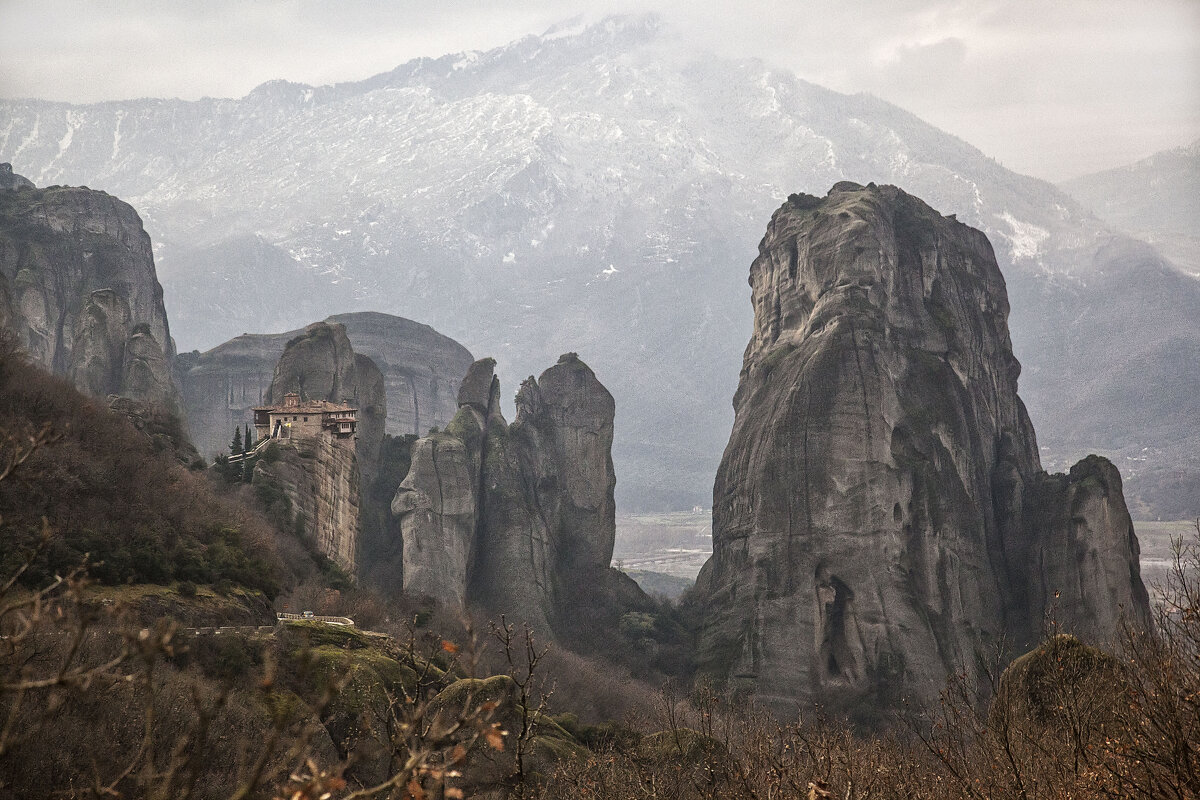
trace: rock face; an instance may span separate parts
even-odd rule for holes
[[[155,411],[178,415],[183,407],[169,367],[174,351],[149,239],[136,212],[129,205],[102,192],[81,188],[54,187],[39,190],[4,164],[0,166],[0,323],[12,330],[34,361],[53,373],[69,378],[80,390],[101,398],[114,395],[139,401]]]
[[[366,312],[330,317],[326,322],[343,326],[355,353],[371,359],[382,373],[387,407],[386,434],[423,434],[431,428],[446,426],[457,409],[454,392],[472,360],[470,353],[458,343],[422,324],[390,315]],[[288,341],[305,332],[300,330],[277,334],[244,334],[204,353],[183,353],[175,361],[193,438],[201,452],[209,458],[227,449],[234,425],[251,423],[250,409],[265,402],[277,365]]]
[[[357,448],[358,460],[367,473],[373,469],[384,433],[387,409],[383,375],[372,360],[354,351],[342,325],[319,322],[307,327],[303,334],[290,340],[276,367],[266,394],[266,403],[281,403],[285,394],[296,391],[303,401],[318,400],[346,402],[358,409]]]
[[[479,471],[478,451],[470,451],[464,442],[448,434],[436,434],[418,441],[414,447],[409,473],[398,488],[391,505],[392,513],[399,517],[403,551],[403,587],[408,594],[433,597],[453,608],[465,607],[468,576],[475,552]]]
[[[0,191],[7,190],[32,189],[36,187],[33,182],[20,175],[14,173],[12,166],[8,163],[0,163]]]
[[[258,459],[253,478],[254,485],[269,483],[280,488],[290,501],[305,530],[319,551],[349,573],[353,575],[357,568],[360,489],[360,475],[353,439],[343,440],[323,436],[277,443],[277,456],[274,460]]]
[[[324,432],[316,436],[277,441],[277,458],[260,458],[255,468],[254,481],[273,483],[288,497],[318,549],[349,573],[356,572],[358,560],[360,489],[363,474],[370,475],[382,441],[386,407],[382,375],[371,360],[354,352],[342,326],[316,322],[288,343],[276,367],[265,397],[266,404],[281,403],[285,394],[298,391],[302,401],[319,400],[348,403],[358,409],[357,436],[343,439]]]
[[[428,326],[408,319],[375,312],[336,314],[325,321],[343,325],[356,353],[369,357],[383,374],[388,406],[387,433],[395,436],[404,434],[425,435],[431,428],[445,426],[457,411],[456,390],[473,358],[469,351],[459,343]]]
[[[749,274],[756,320],[734,399],[735,423],[714,486],[713,554],[696,583],[703,614],[699,659],[703,668],[784,711],[812,702],[871,716],[905,697],[933,702],[949,671],[974,665],[976,655],[1008,637],[1020,645],[1035,639],[1056,592],[1059,624],[1095,638],[1113,637],[1121,610],[1142,621],[1149,611],[1138,569],[1138,548],[1115,469],[1104,459],[1090,458],[1065,475],[1047,476],[1040,468],[1034,431],[1016,391],[1020,366],[1011,352],[1005,285],[986,237],[897,189],[840,182],[823,199],[795,194],[774,214]]]
[[[611,456],[615,403],[587,365],[570,352],[537,379],[527,378],[517,395],[515,422],[507,424],[500,411],[500,387],[491,358],[477,361],[469,369],[458,394],[459,411],[445,431],[420,440],[415,447],[410,472],[397,491],[391,510],[398,516],[404,544],[403,587],[409,594],[428,595],[455,608],[474,603],[545,632],[560,626],[571,603],[589,590],[608,592],[617,581],[609,567],[615,536],[614,471]]]

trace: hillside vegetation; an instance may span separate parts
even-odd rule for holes
[[[0,442],[0,469],[21,466],[0,484],[0,511],[4,526],[4,545],[0,552],[0,570],[10,575],[32,551],[38,554],[19,578],[25,586],[40,587],[86,562],[90,579],[102,584],[169,583],[246,587],[271,597],[301,576],[309,562],[299,544],[282,536],[262,517],[234,499],[217,492],[204,475],[181,466],[166,443],[138,432],[128,420],[80,394],[72,385],[27,363],[8,338],[0,345],[0,417],[3,421],[3,438]]]

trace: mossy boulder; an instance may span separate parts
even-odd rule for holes
[[[1003,673],[997,692],[989,711],[989,724],[994,730],[1001,731],[1015,727],[1024,731],[1025,737],[1033,739],[1083,725],[1098,731],[1113,723],[1119,710],[1122,679],[1121,664],[1116,658],[1067,634],[1059,634],[1048,639],[1031,651],[1014,660]]]
[[[656,763],[674,762],[678,764],[695,765],[716,759],[722,759],[728,756],[728,750],[722,743],[712,737],[688,728],[679,728],[675,730],[660,731],[642,738],[637,752],[641,758]]]

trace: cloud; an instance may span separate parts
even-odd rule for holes
[[[958,37],[948,37],[929,44],[906,44],[899,47],[893,56],[885,62],[885,67],[894,72],[898,71],[911,74],[944,74],[961,66],[966,58],[967,49],[964,40]]]
[[[962,137],[1019,170],[1057,179],[1133,159],[1200,137],[1200,3],[1195,0],[1056,0],[1052,3],[1005,0],[748,0],[734,5],[713,0],[524,0],[520,2],[381,0],[197,0],[191,3],[150,0],[0,0],[0,96],[35,96],[77,102],[144,96],[241,96],[262,82],[275,77],[316,84],[364,78],[414,58],[498,46],[575,15],[656,11],[685,38],[730,58],[758,57],[837,91],[875,93]]]

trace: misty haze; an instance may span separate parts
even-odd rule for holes
[[[739,14],[684,4],[428,8],[356,3],[74,6],[17,2],[1,8],[0,111],[0,556],[1,794],[17,797],[1012,797],[1200,797],[1200,612],[1200,10],[1185,0],[1070,2],[1034,14],[1017,3],[880,5],[861,18],[831,4],[751,4]]]

